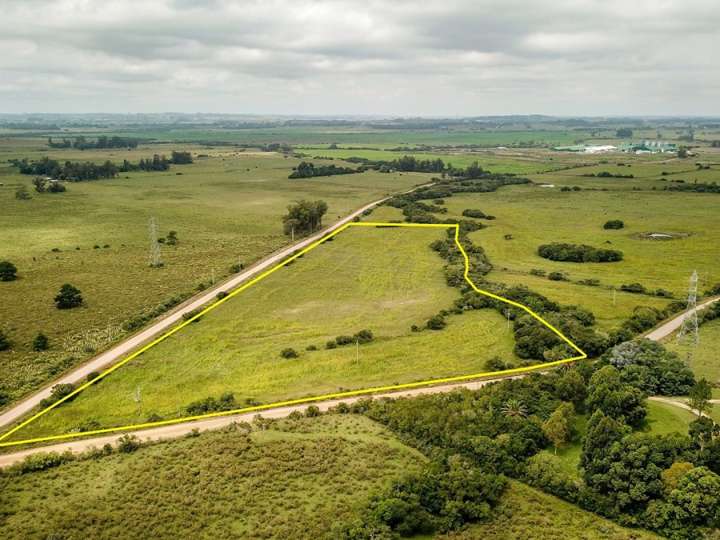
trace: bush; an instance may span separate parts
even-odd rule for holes
[[[354,334],[353,339],[359,343],[363,344],[373,341],[374,337],[372,331],[368,329],[364,329]]]
[[[49,349],[49,339],[43,333],[38,333],[36,337],[34,338],[33,343],[33,350],[37,352],[42,351]]]
[[[553,243],[542,245],[538,247],[538,255],[549,260],[564,262],[577,262],[581,263],[590,262],[614,262],[623,260],[623,253],[617,250],[600,249],[587,245],[583,245],[563,243]]]
[[[435,315],[428,320],[426,324],[426,328],[433,330],[440,330],[446,327],[447,324],[443,316],[439,315]]]
[[[554,281],[567,281],[568,279],[567,275],[566,274],[562,272],[554,271],[555,272],[550,272],[548,275],[548,279]]]
[[[484,364],[484,369],[493,372],[498,371],[502,371],[511,367],[511,365],[506,362],[502,359],[498,357],[494,357],[487,360]]]
[[[5,351],[10,349],[11,347],[11,343],[3,331],[0,328],[0,351]]]
[[[79,307],[83,302],[81,291],[72,285],[68,284],[64,284],[54,299],[57,309],[69,309]]]
[[[482,219],[486,218],[486,214],[482,211],[478,209],[464,209],[461,216],[473,218]]]
[[[299,356],[298,352],[295,349],[291,348],[286,348],[281,351],[281,357],[287,359],[298,358]]]
[[[61,454],[54,452],[48,453],[41,453],[29,455],[18,465],[16,470],[23,474],[45,470],[56,467],[73,460],[74,456],[68,452]]]
[[[231,273],[238,273],[242,270],[244,269],[244,264],[240,263],[236,263],[236,264],[231,265],[230,270]]]
[[[187,413],[193,416],[201,415],[212,412],[235,409],[237,405],[233,392],[225,392],[217,399],[210,397],[192,403],[186,407]]]
[[[609,230],[616,230],[624,228],[624,222],[621,220],[608,220],[603,226],[604,229]]]
[[[6,261],[0,261],[0,281],[12,281],[17,279],[17,269],[15,265],[9,261],[5,260]]]
[[[70,383],[65,384],[58,384],[52,387],[51,391],[51,395],[47,398],[41,400],[40,405],[44,408],[48,407],[54,403],[64,398],[70,394],[75,390],[75,386]]]
[[[306,347],[306,351],[317,351],[318,349],[318,347],[314,345],[310,345]]]
[[[26,186],[23,185],[18,188],[15,192],[15,198],[18,200],[29,200],[32,198]]]
[[[632,283],[630,284],[622,284],[620,288],[621,291],[626,292],[639,294],[643,294],[647,293],[647,289],[642,284],[638,283]]]
[[[317,406],[313,405],[309,405],[311,406],[308,406],[305,412],[305,416],[309,418],[314,417],[320,416],[321,414],[320,410]]]
[[[354,339],[350,336],[344,335],[340,335],[342,336],[337,336],[335,339],[337,345],[340,346],[346,345],[350,344],[354,342]]]
[[[227,297],[228,295],[229,294],[225,291],[220,291],[216,294],[216,298],[219,300],[220,300]]]
[[[124,453],[131,453],[135,451],[140,448],[141,444],[137,437],[134,435],[125,434],[118,441],[117,447],[119,452]]]
[[[335,340],[331,340],[327,342],[326,343],[326,349],[335,349],[337,346],[337,344]]]

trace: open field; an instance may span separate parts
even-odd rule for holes
[[[188,416],[183,409],[195,401],[232,391],[239,405],[257,401],[264,403],[365,387],[415,381],[483,371],[484,362],[495,356],[514,361],[513,338],[500,315],[489,309],[448,317],[449,326],[440,331],[411,332],[411,325],[423,326],[426,320],[440,310],[449,307],[460,292],[446,285],[442,269],[443,260],[427,246],[446,232],[432,229],[351,228],[241,293],[85,391],[71,402],[64,404],[12,435],[17,440],[91,427],[105,427],[144,422],[150,417]],[[340,335],[351,335],[363,329],[370,329],[376,337],[372,343],[325,349],[326,342]],[[297,350],[299,358],[283,359],[280,352],[287,347]],[[305,350],[312,345],[319,350]]]
[[[401,444],[383,428],[361,416],[331,416],[275,423],[270,430],[254,431],[248,436],[242,431],[210,432],[199,436],[143,448],[131,454],[119,453],[106,457],[69,463],[54,469],[17,476],[0,475],[0,528],[5,539],[44,538],[171,538],[191,536],[195,538],[320,538],[337,522],[352,517],[370,493],[388,484],[391,480],[417,468],[425,459],[421,454]]]
[[[700,328],[700,343],[695,347],[688,343],[678,343],[675,334],[668,337],[664,343],[667,348],[676,352],[683,358],[687,358],[690,352],[690,366],[698,378],[706,378],[712,385],[720,382],[720,319],[705,322]],[[720,388],[713,388],[713,398],[720,398]]]
[[[533,269],[566,272],[572,280],[595,278],[603,284],[618,287],[622,284],[638,282],[650,289],[665,288],[680,297],[684,296],[690,274],[696,268],[701,276],[701,289],[720,281],[720,273],[715,262],[720,256],[720,214],[716,211],[720,200],[716,194],[673,193],[652,191],[627,192],[620,196],[614,191],[590,191],[568,192],[534,186],[509,186],[492,193],[456,195],[445,201],[450,215],[460,215],[465,208],[478,208],[489,214],[495,215],[497,219],[488,223],[488,227],[471,235],[474,242],[483,246],[495,267],[526,273]],[[551,261],[537,256],[537,246],[552,242],[587,244],[600,248],[618,249],[624,253],[624,261],[609,263],[576,263]],[[666,241],[646,240],[639,235],[652,232],[676,233],[682,236]],[[625,223],[625,229],[608,231],[602,226],[609,219],[622,219]]]
[[[560,538],[571,538],[581,540],[646,540],[661,538],[647,531],[621,527],[611,521],[581,509],[558,498],[516,481],[511,481],[496,511],[496,517],[487,523],[473,525],[461,532],[436,537],[439,540],[514,540],[520,538],[531,538],[535,540],[554,540]]]
[[[118,179],[69,183],[67,193],[32,193],[32,200],[15,200],[14,193],[18,185],[30,186],[31,177],[19,175],[13,167],[0,165],[0,201],[3,207],[0,224],[4,240],[0,249],[0,260],[10,259],[18,268],[19,280],[0,283],[0,326],[14,343],[11,351],[0,353],[0,385],[14,399],[42,385],[58,373],[103,348],[123,334],[123,323],[182,293],[191,293],[200,283],[208,284],[229,274],[231,264],[241,262],[247,265],[289,242],[282,232],[281,218],[288,204],[297,199],[323,199],[329,204],[327,223],[368,202],[426,181],[428,175],[368,173],[301,180],[287,180],[288,173],[297,160],[270,153],[214,152],[186,147],[209,157],[197,158],[193,165],[173,166],[168,172],[124,172]],[[133,151],[106,150],[49,152],[35,141],[15,147],[3,140],[0,149],[3,158],[52,156],[61,159],[136,161],[157,151],[169,154],[171,148],[143,147]],[[180,244],[162,247],[163,268],[148,269],[148,220],[152,216],[157,219],[160,237],[176,229]],[[86,304],[80,309],[57,311],[52,301],[61,284],[70,282],[81,290]],[[38,331],[50,337],[51,349],[42,353],[32,352],[31,343]]]

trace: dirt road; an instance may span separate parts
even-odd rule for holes
[[[645,337],[654,341],[660,341],[672,333],[680,328],[684,320],[692,311],[685,311],[647,333]],[[708,307],[719,300],[720,300],[720,297],[715,297],[706,300],[697,305],[697,311],[700,311]]]
[[[156,441],[181,437],[196,429],[200,431],[216,429],[229,425],[234,422],[250,422],[257,414],[261,414],[264,418],[284,418],[294,411],[304,411],[310,404],[303,404],[294,406],[283,407],[257,412],[225,416],[178,424],[127,432],[142,441]],[[116,433],[110,435],[81,440],[70,441],[41,447],[31,448],[9,454],[0,454],[0,468],[11,465],[22,460],[29,455],[42,452],[60,452],[70,451],[76,453],[82,452],[94,447],[99,448],[107,444],[115,444],[121,435]],[[477,381],[401,391],[374,396],[375,398],[382,397],[405,397],[431,393],[442,393],[451,391],[462,387],[475,390],[498,379],[487,379],[481,381]],[[314,403],[322,411],[326,411],[342,402],[350,404],[367,396],[360,396],[339,400],[332,400]]]
[[[366,210],[373,208],[388,198],[384,198],[365,205],[326,228],[287,247],[266,257],[249,268],[184,303],[140,332],[132,336],[56,380],[39,391],[25,398],[0,414],[0,427],[10,424],[20,419],[38,406],[41,400],[50,396],[52,387],[57,384],[74,383],[85,380],[88,374],[102,371],[119,361],[122,357],[141,346],[182,320],[183,315],[207,304],[215,299],[218,292],[231,290],[251,278],[280,262],[297,251],[304,248],[359,216]]]

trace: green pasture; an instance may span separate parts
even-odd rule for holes
[[[704,324],[700,327],[699,342],[696,346],[690,341],[678,342],[675,334],[668,337],[664,343],[667,348],[676,352],[684,359],[689,359],[690,365],[697,377],[706,379],[712,384],[717,384],[720,380],[720,319],[715,319]],[[713,398],[720,398],[720,388],[713,388]]]
[[[324,199],[330,207],[324,222],[329,223],[366,203],[426,181],[428,175],[368,173],[290,181],[287,177],[296,160],[271,153],[213,152],[190,147],[197,156],[193,165],[174,166],[167,172],[137,172],[122,174],[116,179],[68,184],[66,193],[34,193],[30,177],[19,175],[14,168],[0,165],[0,230],[4,239],[0,246],[0,260],[11,260],[18,268],[19,280],[0,283],[0,326],[12,342],[12,351],[0,352],[0,386],[14,398],[32,391],[62,371],[118,339],[124,322],[183,292],[190,293],[199,285],[226,278],[233,263],[249,264],[290,242],[282,233],[281,218],[288,204],[300,199]],[[5,156],[37,158],[47,154],[59,159],[134,160],[152,155],[156,148],[127,151],[91,151],[49,152],[37,145],[11,151],[1,144]],[[171,230],[178,231],[179,245],[162,247],[163,268],[149,269],[149,218],[156,218],[161,238]],[[81,290],[86,304],[79,309],[59,311],[52,300],[63,283],[71,283]],[[31,341],[39,331],[50,337],[51,350],[41,353],[31,351]],[[32,200],[16,200],[15,189],[22,184],[31,190]]]
[[[321,538],[338,521],[352,519],[370,494],[387,486],[392,480],[417,469],[425,460],[422,455],[400,443],[385,429],[361,416],[333,416],[280,421],[267,430],[210,432],[197,436],[142,448],[131,454],[118,453],[105,457],[72,462],[54,469],[14,476],[0,474],[0,505],[3,509],[0,525],[5,539],[48,538],[230,538]]]
[[[412,332],[411,325],[423,326],[426,320],[443,308],[450,308],[459,291],[446,285],[440,257],[428,247],[433,240],[443,237],[444,231],[433,229],[381,228],[351,228],[244,291],[88,389],[71,402],[64,404],[14,434],[15,440],[67,432],[91,425],[113,426],[145,422],[151,417],[186,417],[185,407],[195,401],[232,391],[239,406],[259,401],[265,403],[376,386],[382,386],[484,371],[484,362],[495,355],[513,361],[513,335],[500,315],[491,309],[451,316],[444,330]],[[326,342],[340,335],[351,335],[363,329],[370,329],[376,337],[372,343],[325,349]],[[286,348],[296,349],[300,358],[281,358],[281,351]]]

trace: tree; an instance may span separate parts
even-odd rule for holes
[[[33,343],[33,350],[38,352],[47,350],[49,347],[49,339],[42,333],[38,333],[36,337],[34,338]]]
[[[590,392],[587,401],[588,410],[592,412],[599,410],[613,418],[623,419],[629,425],[637,427],[641,424],[646,415],[645,397],[641,390],[629,384],[622,382],[619,371],[614,367],[609,365],[600,369],[591,377],[589,386]]]
[[[616,137],[621,138],[631,138],[633,135],[633,130],[629,128],[621,128],[616,131]]]
[[[57,309],[70,309],[82,305],[83,299],[80,290],[70,284],[63,284],[59,292],[55,297],[55,301]]]
[[[296,350],[292,348],[286,348],[281,351],[281,356],[286,359],[297,358],[299,356]]]
[[[614,219],[616,220],[610,220],[605,223],[603,227],[604,229],[609,230],[613,230],[620,229],[624,228],[624,222],[621,220]]]
[[[12,281],[17,279],[17,269],[15,265],[9,261],[5,260],[6,261],[0,261],[0,281]]]
[[[501,408],[501,412],[506,416],[513,418],[522,418],[526,417],[528,413],[527,408],[522,402],[521,400],[512,398],[514,399],[510,399],[503,404]]]
[[[5,351],[10,349],[11,345],[10,341],[9,340],[3,331],[0,328],[0,351]]]
[[[683,159],[688,157],[688,151],[686,147],[680,147],[677,152],[678,159],[679,158],[683,158]]]
[[[297,234],[309,234],[322,226],[322,218],[328,210],[328,204],[321,200],[311,201],[302,200],[294,204],[288,206],[288,213],[283,217],[284,231],[286,235]]]
[[[560,376],[555,386],[555,392],[558,398],[564,401],[568,401],[574,404],[576,409],[582,406],[587,396],[587,388],[583,377],[578,369],[567,369]]]
[[[564,403],[558,407],[542,425],[542,430],[545,435],[553,444],[555,454],[557,453],[557,449],[567,443],[571,439],[572,433],[572,427],[574,420],[574,406],[570,403]]]
[[[676,488],[670,493],[669,502],[686,513],[688,521],[694,525],[715,527],[720,523],[720,476],[705,467],[696,467],[687,472],[679,481]]]
[[[37,193],[42,193],[46,191],[47,180],[45,178],[39,177],[35,177],[32,181],[33,184]]]
[[[693,410],[697,411],[698,416],[702,416],[708,412],[712,407],[710,400],[712,397],[712,388],[706,379],[702,378],[689,390],[689,399],[688,403]]]
[[[608,468],[607,455],[609,447],[614,443],[622,439],[630,430],[625,424],[606,415],[599,409],[589,419],[583,443],[580,465],[584,470],[586,482],[592,483],[595,475],[600,474]]]

